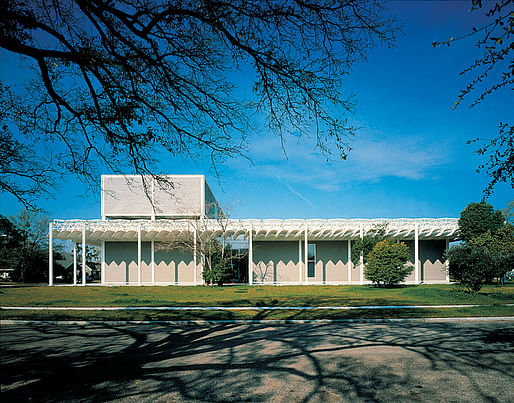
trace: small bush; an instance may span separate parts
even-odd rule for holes
[[[403,280],[413,271],[413,267],[406,266],[409,256],[409,250],[406,244],[402,243],[392,243],[386,239],[377,243],[369,254],[367,263],[365,269],[364,274],[367,279],[378,285],[383,284],[387,286],[391,286]]]

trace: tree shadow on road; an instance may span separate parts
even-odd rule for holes
[[[2,401],[107,401],[117,399],[144,401],[164,400],[191,401],[324,401],[359,400],[363,401],[446,400],[513,401],[514,331],[508,322],[493,327],[483,326],[479,323],[437,323],[401,322],[382,324],[349,322],[340,324],[238,325],[175,326],[163,324],[117,325],[97,324],[84,326],[60,325],[7,325],[2,327],[1,366]]]

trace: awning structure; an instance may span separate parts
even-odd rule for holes
[[[458,220],[454,218],[420,218],[418,219],[310,219],[306,220],[296,219],[267,219],[215,220],[211,219],[189,220],[164,220],[55,220],[52,225],[52,234],[54,238],[73,241],[78,243],[82,242],[84,234],[88,244],[99,245],[106,241],[138,241],[139,235],[142,242],[155,241],[166,241],[195,232],[201,237],[208,236],[231,238],[243,237],[247,239],[251,230],[253,241],[280,240],[302,240],[307,230],[308,240],[340,240],[357,239],[370,233],[380,225],[387,223],[386,235],[396,239],[406,240],[415,239],[416,231],[419,239],[447,239],[451,241],[458,239]]]

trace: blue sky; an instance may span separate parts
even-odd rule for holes
[[[311,139],[286,138],[287,159],[281,149],[279,138],[266,132],[265,127],[249,136],[249,154],[253,162],[241,158],[228,160],[217,167],[221,176],[217,177],[207,161],[163,157],[157,171],[173,174],[205,174],[215,194],[224,206],[230,206],[233,218],[339,218],[458,217],[460,211],[470,202],[480,200],[488,179],[484,173],[476,173],[476,167],[485,160],[473,152],[476,146],[466,144],[466,140],[478,137],[490,138],[496,134],[498,123],[512,118],[513,100],[512,89],[498,92],[473,109],[468,108],[470,99],[453,112],[452,105],[470,77],[461,77],[457,74],[473,61],[476,51],[471,42],[460,41],[449,48],[432,48],[432,42],[467,33],[471,27],[480,23],[484,11],[469,12],[470,1],[445,2],[425,1],[398,1],[387,4],[388,11],[404,24],[395,48],[376,47],[370,51],[367,62],[359,63],[346,79],[344,94],[355,94],[357,106],[351,121],[361,128],[351,143],[352,150],[347,161],[328,161],[315,151]],[[42,200],[40,204],[51,213],[52,218],[100,218],[100,190],[95,194],[82,194],[81,185],[72,178],[65,178],[53,200]],[[497,208],[504,208],[514,197],[514,193],[508,184],[500,184],[488,201]],[[10,196],[0,195],[1,212],[5,215],[16,214],[21,208]],[[8,58],[2,56],[0,74],[8,69]]]

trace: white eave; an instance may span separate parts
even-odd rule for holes
[[[189,220],[185,219],[171,220],[161,219],[153,221],[149,220],[53,220],[53,237],[59,239],[81,242],[84,227],[86,232],[87,243],[100,245],[102,241],[137,241],[139,225],[141,229],[142,241],[163,240],[170,240],[178,236],[193,232],[196,228],[199,233],[221,236],[228,238],[242,235],[246,238],[252,229],[254,240],[301,240],[307,227],[308,240],[354,240],[360,238],[360,229],[363,228],[363,235],[367,234],[378,225],[387,222],[387,235],[393,238],[404,240],[414,239],[416,225],[417,223],[419,239],[441,239],[458,240],[458,218],[420,218],[415,219],[311,219],[307,220],[295,219],[268,219],[260,220],[256,219],[226,220],[221,223],[216,220],[209,219],[199,220]]]

